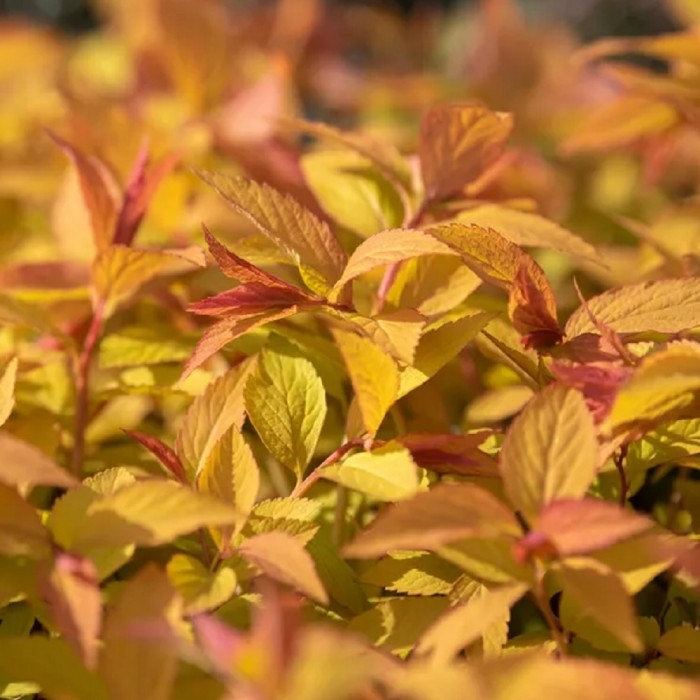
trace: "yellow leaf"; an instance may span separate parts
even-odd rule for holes
[[[609,290],[589,300],[587,305],[591,313],[600,321],[618,333],[676,333],[693,328],[700,327],[700,278],[691,278],[656,280]],[[581,306],[569,319],[565,327],[565,333],[570,338],[586,333],[598,333],[596,328],[585,308]]]
[[[244,388],[247,380],[256,365],[256,358],[245,360],[220,377],[212,381],[200,395],[191,404],[180,425],[176,439],[176,451],[182,462],[189,479],[193,480],[203,467],[211,451],[224,433],[232,426],[241,429],[245,418]]]
[[[15,402],[14,393],[18,362],[17,357],[13,357],[6,361],[0,371],[0,427],[4,424],[10,416],[14,408]]]
[[[491,111],[483,107],[474,105],[445,105],[433,107],[425,116],[421,125],[419,153],[423,182],[427,198],[431,200],[440,200],[457,193],[466,185],[477,179],[500,155],[513,127],[513,120],[510,114]]]
[[[408,450],[395,444],[389,444],[371,452],[357,453],[346,458],[340,463],[322,468],[320,474],[325,478],[376,499],[384,501],[397,501],[412,497],[419,490],[419,476],[418,469]]]
[[[105,307],[105,315],[109,317],[115,308],[137,292],[145,284],[160,276],[180,274],[197,268],[196,264],[184,257],[174,254],[136,249],[120,245],[111,245],[97,256],[92,266],[92,280],[96,294]]]
[[[329,298],[337,299],[344,286],[353,279],[378,267],[383,266],[426,255],[455,255],[449,246],[418,230],[406,229],[391,229],[379,233],[368,238],[357,247],[349,259],[341,276],[336,283]]]
[[[205,182],[212,187],[240,214],[248,219],[264,234],[279,246],[284,253],[299,267],[304,280],[312,291],[323,295],[332,287],[341,275],[346,263],[345,252],[327,225],[291,197],[281,193],[264,184],[259,184],[241,177],[230,177],[222,174],[209,172],[199,174]]]
[[[462,572],[457,567],[439,558],[435,555],[424,552],[395,552],[388,556],[383,558],[360,576],[362,582],[381,587],[393,592],[411,595],[422,595],[426,596],[443,595],[448,595]]]
[[[299,479],[314,454],[326,414],[326,399],[322,381],[309,361],[302,357],[282,354],[269,349],[263,349],[256,368],[248,378],[244,392],[246,409],[252,423],[266,447],[281,463],[293,471]]]
[[[296,538],[281,532],[270,532],[250,537],[240,546],[239,550],[243,556],[258,567],[263,573],[280,582],[291,586],[312,599],[324,604],[328,604],[328,597],[310,556]]]
[[[470,402],[465,412],[463,425],[472,426],[497,423],[512,417],[521,411],[527,403],[533,396],[533,391],[530,387],[520,384],[515,384],[493,389],[483,393]]]
[[[690,456],[700,454],[700,418],[673,421],[663,425],[647,433],[640,439],[630,444],[628,448],[625,466],[628,471],[639,472],[661,464],[673,463]]]
[[[695,401],[700,390],[700,344],[684,343],[674,343],[663,350],[646,357],[630,380],[620,388],[605,424],[612,430],[637,423],[646,424],[667,421],[675,417]]]
[[[527,586],[523,584],[514,584],[490,589],[480,585],[466,601],[452,608],[434,622],[421,638],[415,650],[416,654],[429,656],[434,663],[444,663],[450,661],[463,649],[484,635],[492,625],[499,621],[504,615],[508,618],[510,608],[527,592]]]
[[[399,387],[399,372],[395,361],[370,340],[354,333],[337,329],[331,329],[346,366],[353,387],[365,430],[371,435],[375,435],[389,409],[397,399]]]
[[[76,481],[67,471],[56,464],[44,453],[36,447],[17,438],[6,432],[0,432],[0,481],[9,485],[24,489],[37,485],[57,486],[67,488],[77,485]]]
[[[449,311],[462,302],[481,285],[481,279],[462,263],[461,259],[452,255],[427,255],[407,261],[401,268],[387,296],[387,302],[397,307],[415,309],[426,316],[434,316]]]
[[[678,660],[696,664],[700,662],[700,629],[695,628],[683,625],[674,628],[664,633],[659,640],[656,648],[664,655]]]
[[[168,562],[166,569],[169,580],[185,601],[185,612],[191,615],[217,608],[231,598],[235,593],[237,582],[236,575],[233,569],[224,566],[213,572],[209,571],[201,562],[193,557],[183,554],[174,554]]]
[[[138,625],[150,625],[157,634],[172,629],[179,620],[182,605],[166,576],[153,565],[149,565],[125,583],[106,618],[103,634],[104,645],[100,658],[99,672],[108,687],[110,700],[169,700],[179,661],[173,651],[146,637],[140,636],[132,629]]]
[[[578,391],[554,384],[548,387],[535,396],[511,425],[500,452],[500,466],[506,491],[511,501],[526,518],[532,520],[544,505],[561,498],[580,498],[585,494],[594,478],[598,467],[598,445],[594,423],[583,397]]]
[[[521,529],[513,513],[500,501],[488,492],[474,485],[465,483],[444,483],[388,508],[379,515],[366,530],[345,547],[344,555],[354,558],[371,558],[398,549],[418,550],[423,549],[431,550],[466,537],[496,537],[500,535],[520,536]]]
[[[235,525],[243,517],[234,507],[206,494],[196,492],[173,481],[148,479],[136,482],[91,503],[87,509],[84,529],[76,543],[76,547],[119,547],[131,544],[142,546],[154,546],[168,542],[179,536],[205,526]]]
[[[260,483],[259,470],[253,454],[240,429],[234,425],[222,436],[210,452],[196,480],[198,490],[212,495],[225,502],[233,504],[242,515],[247,516],[251,511],[258,495]],[[242,521],[237,527],[242,527]]]
[[[351,151],[324,151],[305,154],[301,160],[301,167],[307,182],[325,212],[342,226],[365,238],[382,231],[399,226],[403,219],[403,206],[399,196],[389,183],[373,168],[368,160]]]
[[[485,204],[460,213],[457,220],[467,225],[475,224],[485,228],[492,228],[502,236],[518,246],[548,248],[569,254],[575,258],[581,258],[600,263],[600,256],[591,244],[554,222],[535,214],[495,204]]]
[[[572,562],[558,567],[557,574],[563,588],[561,611],[562,622],[566,628],[575,632],[595,646],[610,651],[628,650],[634,652],[641,652],[643,647],[632,601],[619,578],[615,573],[600,565],[582,563],[574,566]]]

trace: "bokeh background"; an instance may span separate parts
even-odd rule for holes
[[[564,21],[585,41],[609,35],[638,35],[655,34],[675,29],[677,25],[664,0],[520,0],[521,8],[533,19]],[[55,25],[64,30],[75,32],[88,31],[98,25],[98,19],[88,0],[0,0],[0,14],[23,15],[44,23]],[[477,4],[479,0],[326,0],[343,4],[361,4],[379,6],[407,14],[436,9],[455,11],[463,7]],[[239,6],[264,4],[271,0],[230,0],[231,5]]]

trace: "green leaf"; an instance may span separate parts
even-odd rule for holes
[[[291,586],[312,599],[324,604],[328,604],[328,597],[314,565],[312,558],[296,538],[281,532],[270,532],[250,537],[240,546],[239,550],[244,557],[259,568],[265,574],[277,581]]]
[[[315,522],[319,515],[321,508],[319,502],[309,499],[288,497],[269,499],[259,502],[253,509],[244,529],[244,534],[257,534],[278,531],[292,535],[304,543],[308,543],[318,531],[319,527]]]
[[[4,363],[0,369],[0,427],[4,424],[10,416],[14,408],[15,402],[14,393],[18,362],[17,357],[12,357]]]
[[[387,412],[396,400],[399,386],[399,375],[396,362],[373,342],[355,333],[332,328],[333,334],[346,366],[354,390],[364,429],[371,435],[375,435]]]
[[[247,381],[244,392],[246,409],[252,423],[266,447],[282,464],[292,470],[299,480],[315,451],[326,414],[326,399],[322,381],[309,361],[303,358],[286,355],[265,348],[261,354],[256,368]]]
[[[351,151],[323,151],[305,154],[301,160],[301,166],[305,179],[323,209],[333,220],[363,237],[368,237],[381,231],[399,226],[403,218],[403,206],[399,196],[389,183],[373,168],[368,160]]]
[[[681,661],[693,663],[700,663],[700,629],[683,625],[674,628],[664,633],[660,638],[657,645],[657,649],[664,655]]]
[[[120,547],[130,544],[141,546],[154,546],[169,542],[175,538],[205,526],[235,525],[243,516],[231,505],[204,493],[198,493],[173,481],[146,479],[124,487],[115,493],[92,502],[87,509],[83,530],[76,543],[76,547]]]
[[[629,444],[625,464],[626,469],[631,473],[637,473],[658,465],[676,463],[692,455],[700,454],[700,419],[695,418],[674,421],[646,433],[641,439]]]
[[[465,483],[444,483],[388,508],[379,515],[368,528],[344,548],[344,555],[353,558],[371,558],[398,549],[418,550],[423,549],[436,549],[445,544],[471,536],[496,537],[500,535],[518,536],[522,531],[514,515],[505,505],[489,492],[474,485]]]
[[[64,700],[68,698],[79,700],[112,700],[99,678],[85,668],[68,644],[62,639],[36,635],[27,637],[0,639],[0,671],[3,675],[3,679],[13,682],[34,682],[40,687],[44,695],[52,700]]]
[[[200,177],[239,213],[250,221],[279,247],[299,268],[304,280],[312,291],[324,295],[341,275],[346,261],[346,254],[328,226],[288,195],[283,194],[264,184],[259,184],[241,177],[231,177],[217,173],[200,173]]]
[[[419,488],[419,474],[418,469],[408,450],[395,443],[391,443],[371,452],[362,452],[351,455],[338,464],[328,466],[321,469],[320,473],[322,477],[381,501],[396,501],[405,499],[415,495]]]
[[[388,556],[383,558],[361,575],[361,580],[366,583],[381,587],[393,592],[411,595],[448,595],[457,579],[462,572],[456,567],[433,554],[422,552],[395,552]]]
[[[496,588],[488,589],[484,586],[478,586],[472,595],[463,602],[449,610],[434,622],[421,638],[416,648],[416,654],[429,656],[434,663],[444,663],[451,660],[462,650],[484,635],[488,629],[505,617],[507,622],[510,608],[527,592],[527,586],[519,583]]]
[[[138,634],[137,627],[150,628],[157,634],[172,629],[181,612],[181,604],[166,576],[153,565],[149,565],[124,584],[106,618],[103,634],[104,646],[100,659],[100,674],[108,686],[110,700],[169,700],[177,669],[178,661],[173,651],[150,639],[148,635]]]
[[[119,332],[107,335],[100,343],[99,354],[99,364],[102,369],[109,369],[135,366],[152,365],[169,362],[180,362],[188,357],[194,344],[179,336],[172,336],[169,328],[155,328],[138,326],[121,329]]]
[[[563,595],[561,605],[561,620],[565,628],[572,630],[595,646],[608,651],[624,651],[641,652],[643,647],[631,598],[617,575],[603,566],[586,559],[576,566],[572,559],[557,569],[557,575],[563,588]]]
[[[185,612],[191,615],[217,608],[235,595],[237,581],[234,569],[224,566],[215,571],[210,571],[198,560],[193,557],[183,554],[175,554],[169,561],[166,568],[167,574],[171,583],[185,601]]]
[[[191,404],[180,425],[176,439],[176,451],[184,466],[189,479],[193,480],[203,467],[211,451],[220,439],[232,426],[242,428],[245,416],[244,388],[250,374],[255,368],[256,360],[252,358],[237,365],[222,376],[212,381],[202,393]]]
[[[595,476],[599,462],[598,446],[594,424],[583,397],[578,391],[554,384],[536,395],[512,424],[505,438],[500,455],[500,465],[506,491],[512,503],[529,519],[533,519],[541,508],[556,499],[583,497]]]

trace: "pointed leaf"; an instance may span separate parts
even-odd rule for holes
[[[392,550],[407,549],[435,549],[446,543],[468,537],[482,536],[486,537],[507,534],[518,536],[520,528],[512,512],[500,501],[488,492],[474,485],[465,483],[444,484],[435,487],[428,492],[419,494],[383,511],[369,527],[344,548],[344,555],[354,558],[370,558],[384,554]]]
[[[17,438],[6,432],[0,432],[0,481],[6,484],[17,487],[30,488],[36,485],[57,486],[65,489],[77,485],[77,481],[64,469],[54,462],[43,452],[36,447]]]
[[[314,454],[326,413],[326,399],[322,381],[309,361],[301,357],[282,354],[265,348],[260,356],[257,366],[248,379],[244,391],[246,409],[252,423],[266,447],[281,463],[293,471],[299,479]]]
[[[307,596],[323,604],[328,604],[328,598],[311,558],[307,551],[303,547],[294,537],[280,532],[270,532],[249,538],[239,548],[242,555],[251,562],[261,569],[263,573],[280,582],[291,586]]]
[[[135,431],[126,430],[125,433],[145,447],[150,453],[154,455],[166,470],[179,481],[183,483],[187,483],[187,477],[183,465],[175,451],[156,437]]]
[[[345,265],[346,256],[340,244],[327,225],[289,196],[284,195],[264,184],[259,184],[241,177],[230,177],[216,173],[201,173],[200,177],[238,212],[250,221],[264,234],[279,246],[288,257],[298,265],[305,281],[315,293],[324,294],[339,278]]]
[[[510,499],[526,518],[533,519],[542,507],[555,500],[563,498],[580,498],[585,494],[596,474],[598,463],[598,445],[593,421],[581,393],[555,383],[536,395],[512,424],[507,434],[500,453],[500,466],[506,490]]]
[[[318,473],[323,477],[376,499],[386,501],[397,501],[409,498],[417,492],[419,487],[419,476],[417,467],[408,450],[392,443],[371,452],[357,453],[348,457],[338,464],[323,467]]]

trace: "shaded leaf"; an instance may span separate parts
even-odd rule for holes
[[[13,556],[27,556],[39,558],[46,554],[50,543],[49,536],[34,508],[26,501],[10,486],[0,483],[0,553]]]
[[[29,488],[38,485],[55,486],[63,488],[69,488],[78,484],[68,472],[53,461],[43,452],[35,446],[25,442],[6,432],[0,432],[0,481],[11,486]]]
[[[10,416],[14,408],[15,402],[14,393],[18,362],[17,357],[12,357],[3,365],[0,371],[0,427],[4,424]]]

